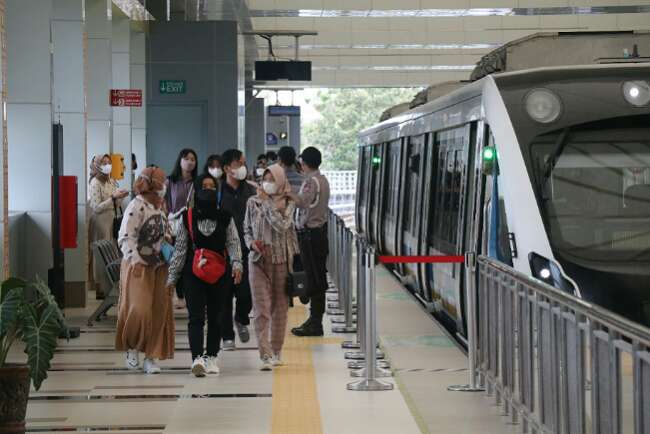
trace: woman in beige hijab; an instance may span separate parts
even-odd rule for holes
[[[299,251],[293,219],[296,204],[286,196],[291,190],[283,168],[279,165],[272,165],[264,171],[262,186],[257,195],[249,199],[244,224],[245,243],[250,250],[249,259],[249,277],[255,315],[254,324],[259,346],[260,355],[262,362],[261,369],[268,372],[273,366],[282,366],[281,351],[283,346],[287,322],[289,301],[286,291],[287,276],[292,266],[293,256]]]
[[[172,240],[164,209],[164,198],[166,190],[165,174],[161,169],[150,167],[143,170],[135,184],[136,198],[128,205],[119,233],[119,244],[123,254],[120,276],[120,293],[116,338],[116,350],[126,351],[126,367],[132,370],[140,368],[140,353],[144,353],[144,372],[148,374],[160,374],[160,368],[155,361],[174,358],[175,332],[171,292],[167,287],[168,266],[162,257],[163,244]]]
[[[95,290],[98,299],[103,298],[108,289],[108,283],[100,260],[92,257],[92,243],[102,240],[113,240],[113,221],[116,215],[116,211],[120,206],[120,201],[129,194],[126,190],[118,189],[117,183],[110,178],[112,168],[110,155],[105,155],[98,155],[93,158],[90,165],[89,194],[89,218],[88,237],[91,248],[90,254],[89,275],[90,289]]]

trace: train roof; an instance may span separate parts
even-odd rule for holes
[[[500,86],[518,85],[527,82],[537,82],[549,80],[584,78],[586,72],[606,71],[610,74],[624,78],[627,72],[636,72],[640,69],[647,69],[650,73],[650,63],[614,63],[616,64],[575,65],[552,67],[544,67],[500,73],[489,75],[415,108],[402,113],[395,117],[379,123],[374,126],[360,132],[357,137],[361,138],[378,133],[384,130],[391,129],[424,116],[447,108],[481,95],[486,80],[493,80]]]

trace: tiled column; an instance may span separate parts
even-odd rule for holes
[[[52,264],[51,239],[51,181],[52,97],[51,36],[52,0],[8,0],[6,14],[8,60],[7,81],[7,109],[9,210],[25,213],[24,239],[10,251],[25,256],[25,264],[18,273],[29,278],[38,275],[45,279]]]
[[[145,33],[131,30],[131,89],[141,89],[143,93],[143,106],[138,108],[131,108],[131,125],[132,151],[136,156],[139,167],[137,173],[147,165],[146,144],[146,41],[146,37]]]
[[[112,0],[86,0],[86,21],[88,37],[87,82],[87,90],[88,136],[86,160],[88,164],[93,155],[110,153],[112,148],[112,121],[113,113],[110,106],[109,95],[113,80],[112,71]]]
[[[131,70],[130,57],[131,31],[130,21],[128,17],[120,12],[113,15],[112,22],[112,89],[131,89],[130,68]],[[130,189],[131,185],[131,165],[130,165],[132,149],[131,140],[131,113],[132,109],[128,107],[112,107],[113,122],[112,135],[113,135],[112,148],[112,152],[123,155],[125,164],[124,179],[119,181],[120,186],[125,188]]]
[[[8,175],[7,156],[8,148],[7,131],[6,100],[7,94],[6,90],[7,72],[6,27],[5,12],[6,14],[6,0],[0,0],[0,141],[1,145],[0,152],[0,167],[2,167],[2,174],[0,177],[0,201],[2,244],[2,269],[0,269],[0,278],[5,279],[10,273],[9,249],[10,245],[9,241],[10,235],[8,221]]]
[[[54,121],[63,124],[64,156],[64,175],[77,177],[78,187],[77,209],[78,213],[78,248],[65,251],[66,304],[70,307],[84,306],[86,299],[85,285],[86,275],[87,245],[85,213],[86,209],[87,164],[86,159],[86,98],[85,79],[86,75],[85,58],[86,32],[84,18],[85,0],[53,0],[53,9],[52,29],[54,53],[53,66],[54,87],[53,91]]]

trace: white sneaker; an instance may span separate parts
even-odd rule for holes
[[[224,340],[223,343],[223,351],[234,351],[236,348],[235,341],[233,340]]]
[[[139,352],[136,350],[128,350],[126,353],[126,366],[128,370],[135,370],[139,369]]]
[[[220,369],[218,365],[218,359],[215,355],[214,357],[206,357],[205,360],[206,373],[209,374],[218,374],[220,373]]]
[[[261,371],[272,371],[273,367],[273,364],[270,356],[264,356],[262,359],[262,364],[260,368]]]
[[[161,370],[161,369],[156,363],[153,359],[148,359],[148,358],[144,360],[143,370],[144,369],[145,374],[160,374]]]
[[[284,364],[282,360],[281,361],[281,357],[280,353],[275,353],[272,358],[271,361],[271,362],[274,367],[283,366]]]
[[[191,369],[192,374],[196,377],[204,377],[206,374],[206,365],[204,357],[200,356],[194,360]]]

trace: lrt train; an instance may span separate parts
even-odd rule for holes
[[[650,327],[650,64],[620,64],[540,68],[490,75],[407,112],[398,115],[360,133],[356,223],[359,234],[377,247],[381,255],[462,255],[467,251],[496,258],[520,271]],[[397,264],[391,269],[442,321],[461,335],[465,335],[464,264]]]

